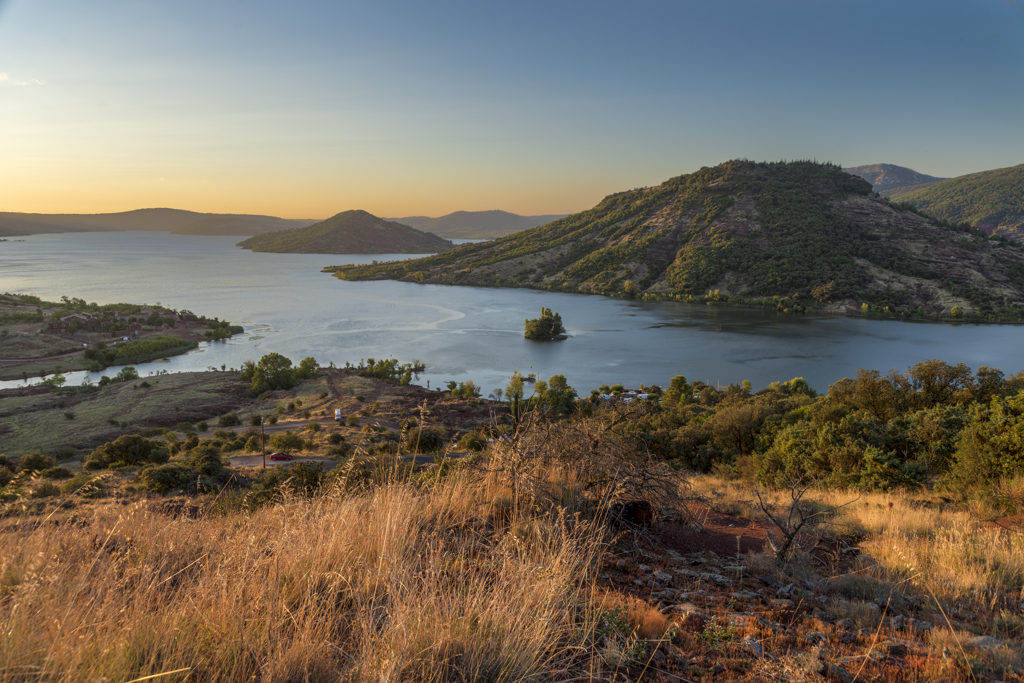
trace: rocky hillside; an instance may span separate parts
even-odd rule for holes
[[[1024,249],[988,238],[976,229],[946,227],[878,196],[867,182],[834,166],[808,162],[764,163],[733,161],[668,180],[661,185],[609,195],[593,209],[487,243],[462,245],[447,253],[416,260],[364,266],[343,266],[327,269],[344,279],[386,279],[481,286],[517,286],[560,291],[697,302],[709,300],[769,306],[795,311],[819,310],[901,317],[975,316],[984,320],[1021,320],[1024,316]]]
[[[388,219],[425,231],[431,232],[449,239],[492,239],[539,226],[564,217],[565,214],[551,215],[525,216],[498,210],[488,211],[458,211],[436,218],[421,216]]]
[[[1002,235],[1015,241],[1024,241],[1024,164],[1013,167],[994,170],[962,176],[926,186],[900,188],[889,196],[895,201],[906,202],[929,214],[954,223],[964,222],[989,234]]]
[[[446,251],[452,248],[452,243],[432,233],[420,231],[405,225],[385,220],[361,210],[352,210],[340,213],[326,220],[306,227],[277,231],[256,236],[240,242],[238,246],[260,252],[290,253],[365,254],[433,253]]]
[[[942,181],[947,179],[927,175],[919,173],[910,168],[889,164],[874,164],[848,168],[842,169],[846,172],[860,177],[872,184],[872,189],[881,194],[888,195],[891,191],[908,186],[920,186]]]

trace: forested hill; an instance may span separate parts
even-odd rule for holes
[[[699,302],[709,300],[770,306],[793,311],[822,310],[899,317],[965,316],[983,320],[1024,320],[1024,250],[964,226],[941,225],[873,193],[870,184],[831,165],[808,162],[764,163],[733,161],[668,180],[660,185],[610,195],[592,209],[487,243],[462,245],[446,253],[420,259],[367,266],[340,266],[328,269],[343,279],[386,279],[480,286],[517,286],[559,291]]]
[[[919,188],[911,187],[903,188],[890,194],[890,198],[896,201],[909,203],[931,215],[954,222],[965,222],[990,234],[997,233],[1018,241],[1024,241],[1024,164],[1012,167],[965,175]]]
[[[429,253],[442,252],[452,248],[452,243],[429,232],[423,232],[402,224],[387,221],[361,210],[352,210],[340,213],[326,220],[306,227],[283,230],[262,234],[240,242],[238,246],[261,252],[341,254],[408,253]]]

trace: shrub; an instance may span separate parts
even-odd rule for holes
[[[360,402],[364,402],[366,400],[364,395],[356,395],[354,399]]]
[[[346,421],[346,424],[351,427],[359,427],[361,424],[359,417],[355,415],[349,415]]]
[[[32,498],[42,498],[55,496],[60,494],[60,490],[59,487],[51,482],[44,482],[33,491],[31,495]]]
[[[278,419],[277,415],[271,415],[268,419],[269,424],[273,425],[277,423]]]
[[[124,435],[115,440],[102,445],[93,451],[86,459],[84,466],[86,470],[95,470],[107,468],[116,463],[123,463],[128,466],[134,466],[142,464],[159,464],[167,462],[170,454],[168,449],[164,447],[157,441],[148,439],[138,435]]]
[[[209,427],[208,422],[204,420],[199,422],[196,426],[197,430],[203,432],[208,431]]]
[[[228,413],[228,414],[221,416],[218,421],[218,427],[232,427],[242,425],[241,421],[237,414],[233,413]]]
[[[19,463],[19,472],[34,473],[42,471],[56,466],[56,460],[51,456],[37,452],[33,452],[22,457]]]
[[[194,432],[195,428],[193,424],[185,421],[176,424],[173,430],[186,433]]]
[[[303,448],[304,444],[303,439],[289,430],[282,434],[276,434],[271,437],[270,442],[271,447],[275,450],[286,452]]]
[[[471,432],[466,434],[458,440],[458,445],[462,448],[473,451],[482,451],[487,445],[486,439],[478,432]]]
[[[321,425],[314,421],[310,421],[307,426],[307,430],[314,433],[321,431]]]
[[[342,434],[338,433],[332,433],[328,435],[327,440],[331,445],[337,445],[344,442],[345,438]]]
[[[302,414],[305,420],[306,419],[310,419],[312,414],[310,410],[304,410]]]
[[[17,470],[17,465],[10,459],[4,455],[0,455],[0,467],[5,467],[13,472]]]
[[[0,488],[2,488],[12,481],[15,477],[14,471],[4,465],[0,465]]]
[[[408,431],[406,435],[404,445],[409,450],[422,453],[441,450],[445,445],[447,441],[447,430],[439,426],[433,427],[417,427]]]
[[[106,488],[105,481],[100,477],[85,473],[81,473],[62,484],[60,489],[63,494],[76,494],[86,498],[99,498],[106,494]]]
[[[138,476],[138,480],[146,489],[156,492],[168,492],[183,488],[194,482],[195,474],[189,466],[179,463],[169,463],[143,469]]]
[[[72,471],[67,468],[59,466],[46,469],[40,472],[40,476],[41,476],[47,479],[67,479],[72,477],[73,475]]]

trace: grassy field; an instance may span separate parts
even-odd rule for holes
[[[248,402],[244,386],[235,373],[207,372],[158,375],[123,383],[114,383],[91,392],[51,391],[43,387],[0,392],[0,451],[10,456],[18,456],[31,451],[52,451],[65,446],[88,450],[120,435],[155,427],[170,427],[182,422],[196,422],[217,417]]]

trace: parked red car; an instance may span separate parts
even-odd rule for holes
[[[269,456],[271,460],[280,461],[289,461],[293,460],[293,456],[280,452],[276,452]]]

